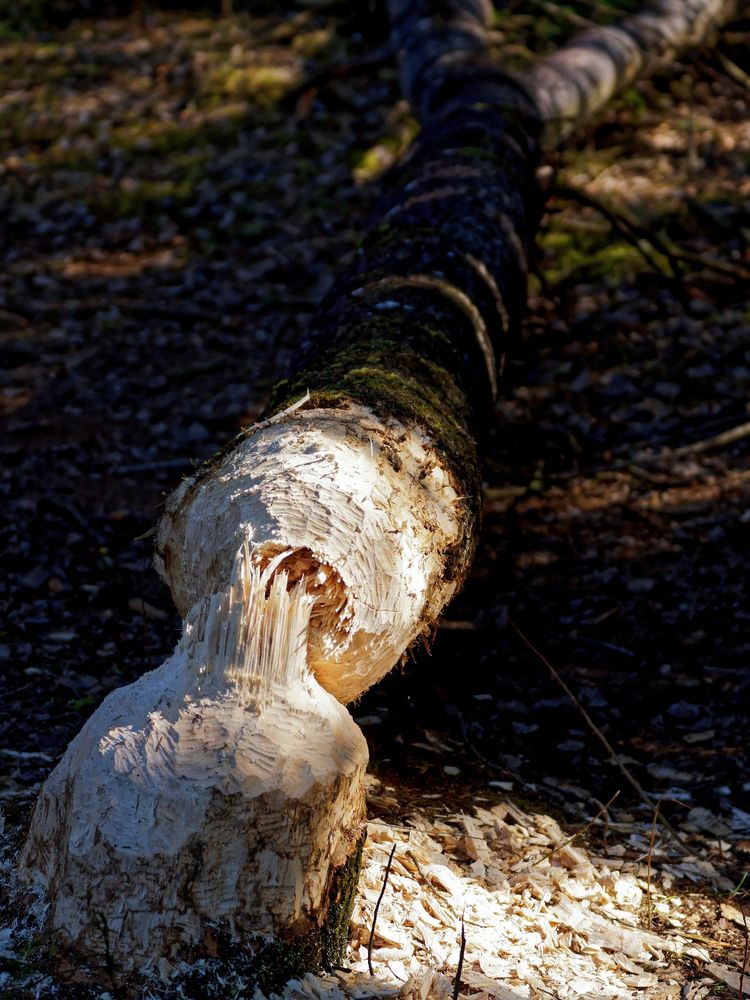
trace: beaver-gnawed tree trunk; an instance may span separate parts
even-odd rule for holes
[[[541,149],[558,141],[636,75],[656,70],[736,12],[736,0],[663,0],[617,27],[591,30],[537,65],[525,80],[509,77],[485,55],[485,31],[492,8],[482,0],[390,1],[404,90],[423,128],[375,227],[316,315],[298,374],[277,386],[267,418],[175,492],[158,529],[157,564],[186,623],[176,652],[161,668],[109,696],[79,734],[41,792],[21,862],[22,875],[48,894],[50,932],[63,952],[73,950],[121,978],[147,964],[212,953],[223,944],[275,978],[342,959],[364,818],[363,776],[367,755],[363,737],[343,706],[380,678],[435,621],[468,572],[477,538],[480,497],[478,439],[491,410],[501,364],[524,307],[526,263],[543,202],[535,180]]]

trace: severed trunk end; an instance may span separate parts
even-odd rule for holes
[[[368,757],[365,739],[342,703],[357,697],[396,663],[410,643],[429,627],[458,584],[445,573],[446,558],[459,537],[457,491],[422,431],[379,418],[362,406],[349,404],[336,409],[291,409],[257,426],[221,464],[182,486],[171,499],[159,531],[157,565],[168,580],[185,625],[175,652],[161,667],[108,696],[77,736],[41,791],[20,863],[21,879],[42,891],[48,903],[47,928],[62,960],[71,952],[99,974],[122,982],[140,970],[164,971],[176,962],[206,956],[230,957],[263,985],[309,970],[342,963],[359,870],[365,815],[363,780]]]

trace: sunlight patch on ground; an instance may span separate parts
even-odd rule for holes
[[[726,954],[712,952],[721,945],[690,930],[689,907],[673,886],[675,878],[696,877],[690,866],[700,865],[699,880],[722,881],[708,861],[675,855],[669,843],[612,823],[608,856],[594,856],[545,813],[529,813],[507,800],[487,809],[477,807],[473,816],[452,813],[442,820],[412,813],[409,826],[395,827],[376,819],[370,822],[346,968],[291,981],[269,1000],[387,1000],[446,1000],[453,996],[460,963],[460,996],[486,1000],[519,1000],[534,997],[562,1000],[602,997],[619,1000],[636,997],[646,1000],[683,996],[684,973],[673,965],[676,956],[699,962],[699,982],[734,982],[740,971],[726,964]],[[143,1000],[182,996],[181,982],[205,978],[207,995],[214,996],[217,983],[211,963],[201,959],[191,965],[162,963],[143,987]],[[0,927],[0,952],[15,960],[34,943],[45,914],[41,903],[9,927]],[[267,1000],[240,975],[232,978],[233,996]],[[6,855],[0,881],[14,897],[14,865]],[[741,913],[729,904],[721,904],[727,919],[741,920]],[[56,986],[44,978],[45,995],[56,996]],[[461,964],[461,922],[466,941]],[[384,874],[393,851],[388,878]]]
[[[359,897],[355,906],[349,964],[351,972],[290,982],[282,993],[285,1000],[399,996],[405,1000],[445,1000],[453,994],[460,957],[462,919],[466,938],[459,994],[480,1000],[543,997],[561,999],[585,997],[648,998],[680,995],[670,960],[677,954],[709,963],[707,947],[681,932],[681,898],[668,892],[672,874],[684,874],[679,864],[666,864],[664,848],[656,848],[652,861],[662,872],[647,879],[645,861],[624,861],[621,845],[614,845],[611,858],[596,857],[569,840],[551,816],[525,812],[509,801],[488,809],[477,808],[474,816],[454,815],[446,822],[412,815],[412,828],[392,827],[376,820],[369,825]],[[368,942],[389,856],[396,845],[377,917],[370,955],[374,977],[368,973]],[[649,911],[660,920],[660,933],[646,929]]]

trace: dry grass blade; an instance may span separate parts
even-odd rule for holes
[[[649,841],[649,848],[647,860],[647,926],[650,931],[652,928],[652,872],[653,854],[656,830],[661,801],[657,801],[654,811],[650,832]]]

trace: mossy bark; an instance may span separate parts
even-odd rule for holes
[[[363,404],[384,419],[393,417],[426,432],[451,475],[461,508],[463,531],[446,562],[446,572],[460,584],[470,568],[479,528],[481,477],[479,451],[492,415],[498,380],[509,343],[517,332],[526,297],[527,258],[541,212],[536,183],[538,119],[523,85],[477,59],[476,41],[483,42],[487,10],[478,4],[475,17],[456,2],[439,5],[415,3],[395,18],[394,37],[400,52],[406,92],[421,117],[422,131],[407,160],[391,176],[374,226],[318,310],[300,350],[295,373],[275,387],[267,414],[276,414],[309,392],[307,407],[330,407],[353,402]],[[446,69],[422,64],[438,38],[457,58]],[[462,54],[467,19],[472,23],[471,46]]]
[[[330,408],[360,403],[384,419],[396,418],[407,426],[417,426],[428,436],[452,478],[461,509],[463,532],[446,561],[446,573],[460,585],[470,567],[479,528],[481,478],[479,449],[492,415],[498,380],[508,346],[517,331],[526,296],[527,258],[541,210],[535,181],[538,122],[524,87],[495,69],[472,59],[431,75],[417,66],[426,49],[405,50],[414,21],[401,17],[396,25],[396,41],[406,62],[406,75],[421,88],[422,133],[407,159],[389,179],[374,226],[318,310],[298,352],[295,371],[275,387],[265,417],[273,416],[309,394],[303,408]],[[430,22],[451,47],[460,46],[461,30],[453,22],[462,4],[454,2]],[[233,442],[198,472],[211,472],[232,448]],[[478,38],[484,33],[484,9],[475,23]]]
[[[177,984],[186,1000],[202,1000],[206,996],[207,980],[239,976],[249,985],[267,992],[278,990],[290,979],[303,977],[308,972],[325,972],[342,966],[345,959],[351,917],[361,869],[365,837],[364,833],[354,851],[345,864],[334,872],[328,895],[328,910],[318,926],[299,935],[277,940],[254,947],[251,942],[242,950],[228,935],[225,940],[220,932],[212,937],[209,964],[200,966],[180,977]],[[201,956],[194,954],[192,960]]]

